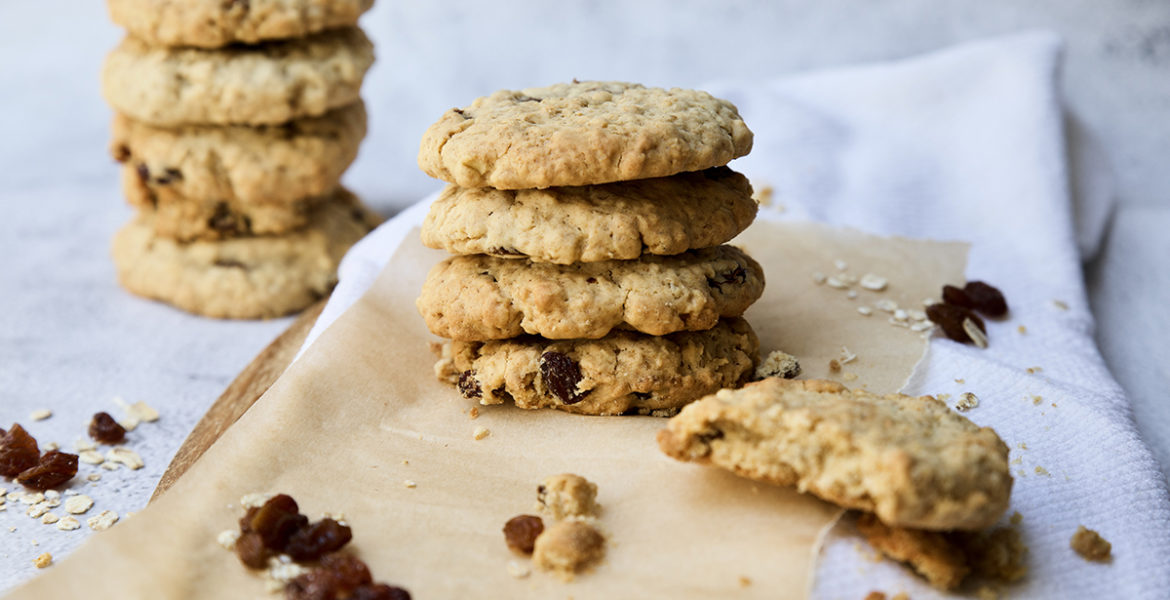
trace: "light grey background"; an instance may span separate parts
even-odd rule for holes
[[[655,85],[692,87],[720,78],[767,78],[824,67],[907,56],[962,41],[1033,28],[1056,30],[1068,42],[1064,86],[1070,109],[1103,149],[1116,175],[1119,206],[1100,256],[1089,261],[1087,270],[1101,347],[1116,376],[1132,397],[1139,426],[1164,465],[1170,463],[1170,411],[1162,398],[1170,385],[1170,276],[1170,174],[1170,3],[1163,0],[814,0],[743,1],[400,1],[381,0],[362,22],[377,45],[378,62],[368,76],[364,94],[371,112],[370,134],[346,182],[387,215],[439,187],[416,169],[415,155],[420,134],[442,111],[499,88],[515,88],[575,79],[624,79]],[[242,323],[206,321],[132,298],[117,289],[107,255],[108,240],[130,213],[120,200],[116,170],[105,149],[110,114],[97,91],[102,55],[120,38],[98,0],[1,0],[0,5],[0,347],[0,426],[26,418],[33,408],[54,407],[54,418],[29,426],[38,437],[70,445],[95,410],[114,410],[112,396],[148,401],[162,410],[163,419],[134,433],[129,443],[148,459],[143,471],[107,473],[100,484],[85,489],[100,505],[123,513],[140,508],[186,433],[237,372],[287,324],[287,320]],[[33,574],[31,559],[45,549],[62,558],[88,531],[64,533],[32,521],[11,503],[0,519],[0,591]]]

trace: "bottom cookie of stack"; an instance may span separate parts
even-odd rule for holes
[[[281,316],[302,309],[328,293],[336,282],[337,266],[347,250],[381,220],[348,191],[338,188],[331,199],[313,210],[305,227],[279,236],[238,237],[219,241],[180,242],[157,234],[152,209],[142,210],[136,219],[122,228],[114,237],[112,252],[120,283],[134,294],[166,302],[187,311],[211,317],[249,319]]]
[[[531,336],[488,342],[447,341],[440,346],[440,358],[435,367],[437,378],[456,386],[465,397],[477,399],[483,404],[500,404],[511,401],[523,409],[554,408],[581,414],[601,415],[636,414],[671,415],[692,401],[726,387],[738,387],[751,377],[758,358],[759,341],[750,326],[741,318],[723,319],[711,330],[652,336],[619,329],[600,339],[557,341]]]

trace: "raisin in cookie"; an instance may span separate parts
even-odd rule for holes
[[[710,329],[723,317],[739,317],[764,291],[764,273],[759,264],[738,248],[724,245],[671,256],[646,256],[636,260],[560,265],[511,260],[481,255],[451,257],[433,267],[426,280],[416,305],[433,334],[460,341],[484,341],[532,334],[551,339],[601,338],[615,328],[630,329],[653,335]]]
[[[306,228],[281,236],[244,237],[215,242],[205,241],[182,243],[155,234],[152,210],[147,209],[115,235],[112,251],[121,284],[135,294],[163,301],[193,313],[220,318],[262,318],[279,316],[300,310],[328,293],[336,281],[336,268],[344,253],[377,223],[378,218],[346,191],[339,190],[336,197],[315,209]]]
[[[645,254],[672,255],[692,249],[716,246],[734,238],[752,222],[758,210],[747,178],[724,166],[653,179],[589,186],[516,191],[448,186],[431,207],[422,227],[423,244],[457,254],[487,254],[504,257],[527,257],[534,261],[562,264],[633,259]]]
[[[1007,447],[991,428],[980,428],[930,396],[878,395],[826,381],[799,381],[769,378],[735,391],[722,391],[687,407],[657,435],[662,451],[676,459],[717,465],[749,478],[782,485],[791,485],[841,506],[873,512],[884,522],[893,526],[934,530],[977,529],[993,525],[1007,508],[1012,485]]]
[[[223,203],[237,212],[250,205],[264,205],[272,209],[310,197],[328,194],[337,186],[342,174],[355,158],[366,129],[367,116],[361,101],[317,116],[269,126],[206,126],[192,125],[169,128],[157,127],[117,114],[113,121],[110,150],[115,159],[124,164],[124,190],[131,204],[141,206],[164,202],[188,201],[213,205]],[[254,233],[275,233],[283,230],[260,227]]]
[[[213,48],[236,43],[254,44],[266,40],[303,37],[323,30],[356,24],[359,17],[372,6],[373,0],[108,0],[107,4],[112,21],[128,30],[130,34],[154,46],[186,46]]]
[[[552,341],[534,337],[488,342],[447,342],[441,346],[442,355],[435,368],[439,379],[457,386],[462,395],[486,405],[512,402],[524,409],[555,408],[580,414],[615,415],[626,413],[666,415],[700,397],[725,387],[738,386],[750,376],[758,356],[758,339],[746,321],[738,318],[721,321],[713,330],[684,332],[658,337],[618,330],[599,340]]]
[[[134,37],[128,37],[107,56],[102,75],[103,95],[118,112],[137,120],[159,126],[176,126],[186,124],[278,124],[302,117],[322,115],[330,110],[356,102],[365,72],[373,62],[372,44],[357,27],[349,27],[325,32],[306,38],[269,43],[256,46],[234,46],[216,50],[153,47]]]
[[[631,83],[590,81],[513,91],[504,90],[476,100],[468,107],[448,111],[424,133],[417,162],[426,174],[461,186],[519,189],[588,185],[665,176],[723,165],[750,152],[753,136],[732,104],[697,90],[650,88]]]

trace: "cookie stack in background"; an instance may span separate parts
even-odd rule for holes
[[[193,313],[222,318],[266,318],[294,312],[327,295],[336,281],[336,266],[347,249],[379,222],[338,180],[354,159],[366,131],[366,112],[359,94],[364,75],[374,60],[372,45],[356,24],[373,0],[250,0],[244,3],[215,0],[108,0],[112,21],[128,29],[128,36],[108,55],[102,77],[103,94],[115,110],[111,151],[122,167],[123,190],[139,214],[114,237],[113,255],[121,284],[133,293],[163,301]]]
[[[485,405],[512,402],[524,409],[551,407],[584,414],[671,414],[700,396],[747,381],[758,359],[758,339],[740,315],[763,293],[762,268],[741,250],[724,244],[752,223],[757,209],[748,180],[724,165],[751,150],[752,136],[732,105],[700,91],[652,88],[614,82],[576,82],[520,91],[502,91],[448,112],[423,135],[418,164],[427,174],[451,183],[432,206],[422,229],[423,243],[457,255],[431,269],[417,304],[431,332],[450,340],[442,345],[435,375]]]

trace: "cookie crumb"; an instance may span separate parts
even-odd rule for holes
[[[50,409],[42,408],[33,411],[30,415],[30,419],[34,421],[41,421],[47,419],[51,417],[53,413]]]
[[[510,560],[506,566],[507,573],[512,577],[518,579],[522,579],[527,577],[531,574],[531,570],[529,566],[517,560]]]
[[[403,485],[407,488],[412,489],[417,487],[417,483],[415,481],[407,479],[403,481]]]
[[[954,383],[963,384],[965,383],[965,379],[960,378],[957,378],[953,380],[956,382]]]
[[[468,411],[469,418],[473,420],[478,418],[480,414],[478,407],[474,406]]]
[[[36,557],[33,561],[33,563],[37,569],[43,569],[51,565],[53,558],[51,554],[47,552],[45,552]]]
[[[86,523],[93,531],[102,531],[107,529],[117,522],[119,517],[115,511],[105,510],[100,513],[96,516],[87,519]]]
[[[57,529],[64,531],[72,531],[80,528],[81,524],[77,519],[71,516],[65,516],[59,520],[56,524]]]
[[[1032,366],[1034,367],[1028,367],[1025,371],[1029,374],[1033,374],[1041,372],[1043,370],[1042,367],[1036,366]]]
[[[1022,540],[1021,534],[1016,528],[1002,527],[989,532],[975,533],[966,533],[956,532],[953,536],[958,538],[972,568],[972,572],[982,577],[1010,582],[1018,581],[1026,575],[1027,568],[1024,564],[1024,558],[1029,550]]]
[[[1105,562],[1111,559],[1111,543],[1107,541],[1095,531],[1080,525],[1070,540],[1070,547],[1083,558],[1090,561]]]
[[[1063,311],[1067,311],[1070,308],[1068,304],[1061,300],[1055,299],[1051,301],[1055,307]]]
[[[1037,405],[1042,404],[1043,400],[1042,396],[1038,395],[1033,395],[1032,398],[1033,405]]]
[[[568,520],[557,523],[544,531],[536,540],[533,555],[533,563],[542,570],[554,572],[564,581],[571,581],[575,574],[599,561],[604,554],[604,538],[600,532],[587,522],[576,520]]]
[[[751,586],[752,580],[748,577],[742,575],[738,577],[738,583],[741,588],[745,588]]]
[[[753,198],[759,206],[767,207],[771,205],[774,192],[774,188],[769,185],[765,185],[754,191]]]
[[[755,373],[756,379],[764,379],[770,377],[778,377],[786,379],[791,379],[797,377],[801,372],[801,368],[797,359],[793,356],[781,351],[772,351],[767,356],[756,369]]]
[[[566,473],[552,476],[545,479],[537,488],[537,508],[540,512],[552,515],[556,520],[571,517],[595,517],[601,507],[596,503],[597,485],[578,475]]]
[[[485,427],[476,427],[473,434],[473,438],[478,441],[484,439],[490,435],[490,430]]]
[[[218,544],[226,550],[234,550],[236,542],[240,535],[240,531],[228,529],[221,532],[216,539]]]
[[[856,308],[858,313],[864,316],[869,316],[873,314],[873,309],[868,306],[860,306]]]
[[[1035,469],[1035,473],[1038,475],[1046,476],[1050,476],[1050,474],[1044,467],[1040,466],[1036,466]]]
[[[828,364],[829,372],[839,372],[841,369],[840,363],[835,359],[831,359]]]
[[[969,572],[966,555],[942,533],[888,526],[871,514],[865,513],[858,517],[856,524],[858,530],[873,548],[894,560],[907,563],[933,586],[945,590],[957,589]]]
[[[962,412],[978,407],[979,401],[976,395],[970,392],[964,392],[958,401],[955,405],[956,409]]]
[[[71,514],[82,514],[86,512],[92,507],[94,503],[92,499],[86,495],[78,495],[72,497],[65,501],[65,511]]]
[[[1027,334],[1027,330],[1026,326],[1020,324],[1017,328],[1018,333],[1022,335],[1023,335]]]

